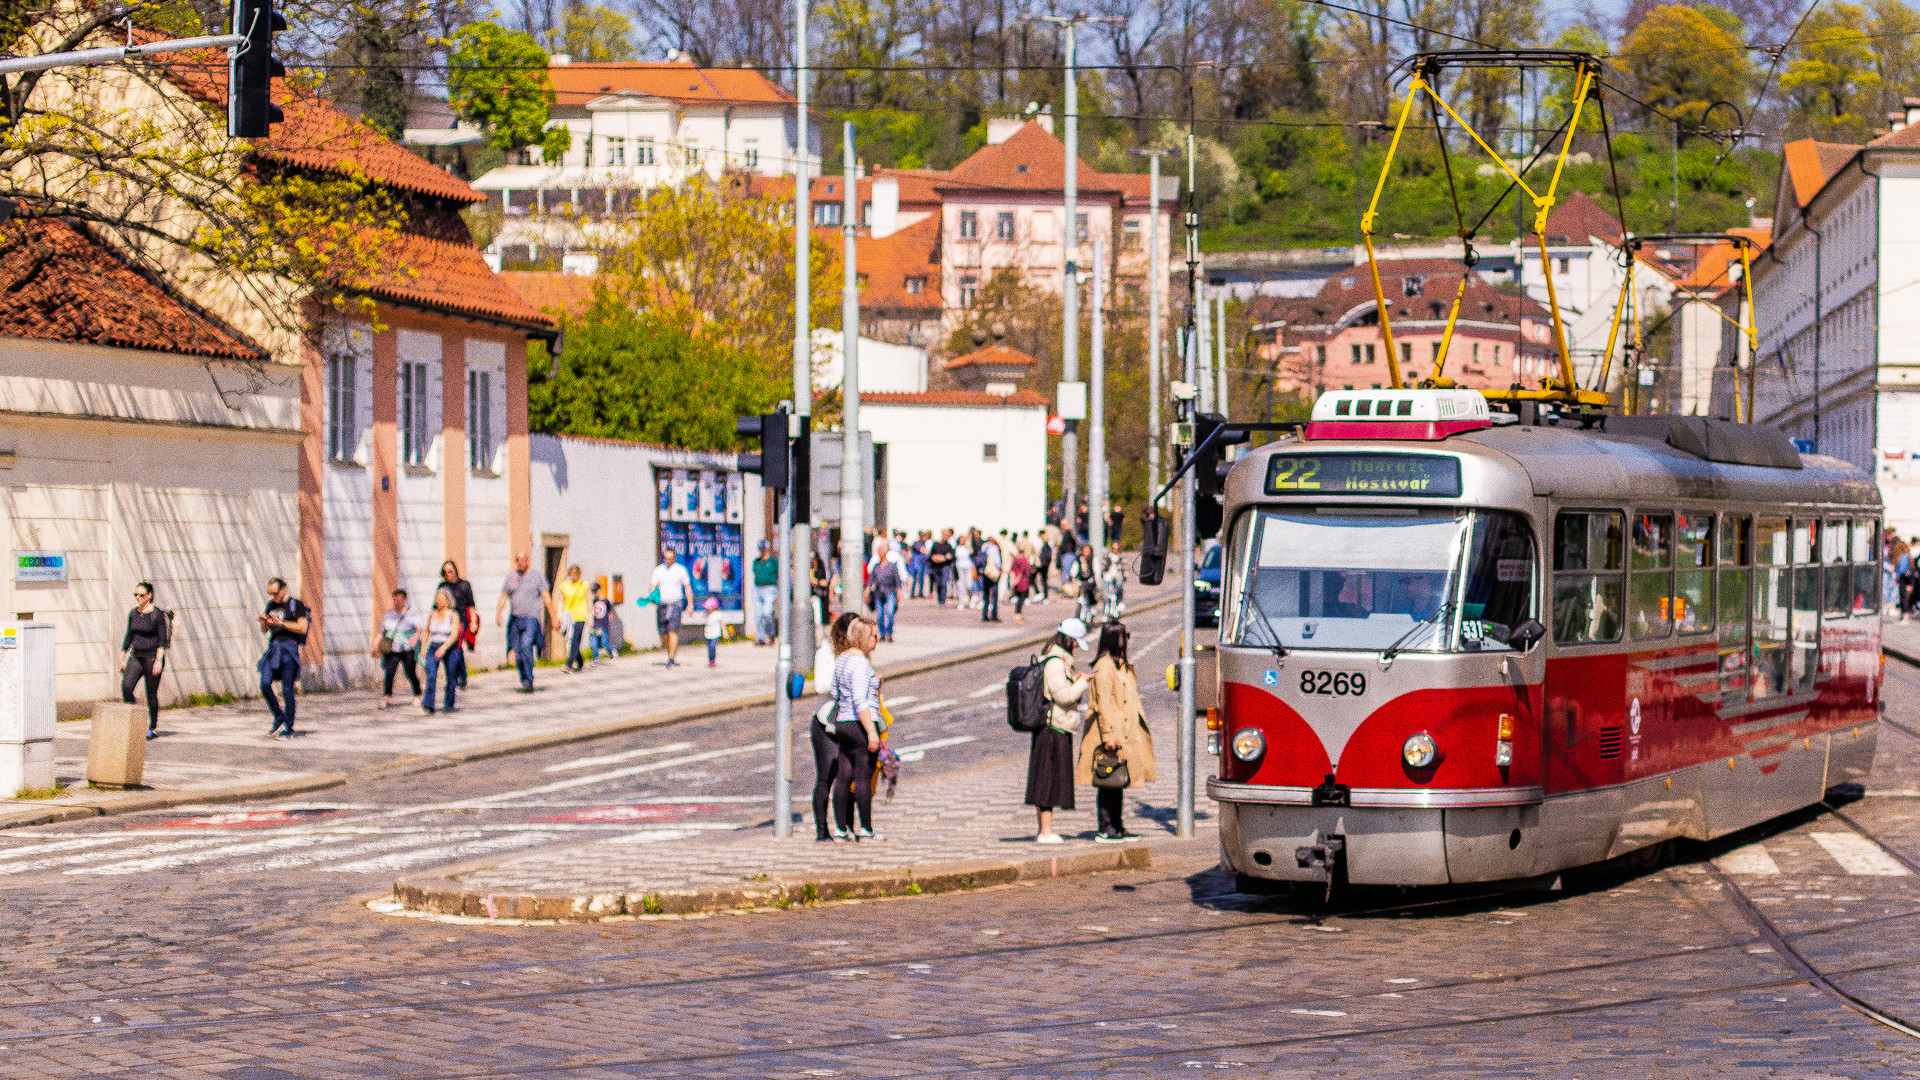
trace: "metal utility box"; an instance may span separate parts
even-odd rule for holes
[[[810,452],[812,523],[817,526],[839,524],[841,511],[841,468],[845,437],[840,433],[814,431],[811,436]],[[863,502],[871,525],[875,514],[875,456],[872,432],[862,431],[860,437],[863,465],[861,474]]]
[[[49,622],[0,623],[0,797],[10,797],[22,790],[50,790],[55,786],[54,739],[56,724],[55,677],[55,627]]]

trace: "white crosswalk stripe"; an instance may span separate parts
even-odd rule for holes
[[[1856,833],[1833,833],[1815,832],[1809,834],[1848,874],[1866,876],[1907,876],[1911,873],[1907,868],[1872,841]]]
[[[1715,866],[1725,873],[1753,875],[1778,875],[1781,869],[1764,845],[1755,843],[1728,852],[1713,860]]]
[[[648,747],[612,754],[574,759],[545,767],[542,771],[550,773],[568,771],[617,763],[652,754],[676,752],[693,748],[693,743],[683,741],[660,746]]]
[[[121,858],[130,853],[126,849],[118,850],[90,851],[77,854],[62,855],[18,862],[0,863],[0,874],[18,874],[50,869],[91,861]],[[148,845],[143,850],[163,852],[183,851],[210,846],[226,842],[225,837],[206,837],[202,836],[163,844]]]
[[[115,862],[99,866],[74,868],[63,872],[70,875],[123,875],[175,868],[243,854],[284,849],[339,841],[332,838],[322,838],[307,834],[279,836],[248,843],[230,845],[210,850],[176,852]]]
[[[462,843],[402,851],[361,861],[322,867],[323,872],[356,873],[399,870],[424,863],[453,861],[495,852],[545,843],[555,839],[556,834],[536,832],[520,832],[493,836]]]

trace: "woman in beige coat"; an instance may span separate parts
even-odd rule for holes
[[[1145,718],[1134,669],[1127,657],[1129,634],[1123,623],[1113,622],[1102,630],[1092,671],[1091,707],[1088,726],[1082,743],[1075,778],[1077,783],[1093,784],[1096,752],[1102,749],[1115,754],[1126,767],[1129,785],[1157,780],[1152,737]],[[1138,841],[1141,837],[1126,830],[1123,823],[1124,788],[1096,786],[1098,818],[1097,842],[1113,843]]]

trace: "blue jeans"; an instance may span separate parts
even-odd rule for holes
[[[898,605],[898,592],[880,592],[876,591],[874,601],[879,634],[884,638],[890,638],[894,631],[894,626]]]
[[[455,707],[455,695],[457,683],[457,672],[462,664],[463,650],[456,646],[443,657],[436,656],[434,648],[430,647],[425,653],[425,691],[421,702],[429,711],[433,711],[437,673],[444,669],[446,676],[443,708],[450,710]]]
[[[532,687],[541,627],[537,617],[510,616],[507,629],[509,646],[514,655],[521,685],[528,688]]]
[[[284,730],[291,735],[294,729],[296,702],[296,686],[300,673],[300,647],[298,643],[285,639],[271,642],[258,663],[261,693],[273,717],[272,731]],[[275,696],[273,683],[280,682],[284,704]]]
[[[604,629],[594,629],[591,633],[589,639],[589,650],[594,661],[598,661],[603,650],[610,658],[615,655],[610,643],[609,631]]]
[[[755,588],[761,640],[771,641],[775,639],[778,633],[777,608],[779,596],[779,589],[777,585],[760,585]]]

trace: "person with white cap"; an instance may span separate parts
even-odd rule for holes
[[[1036,808],[1038,829],[1035,841],[1044,844],[1062,843],[1062,837],[1053,830],[1053,812],[1057,809],[1074,809],[1074,739],[1086,720],[1085,701],[1091,682],[1073,670],[1072,652],[1085,646],[1088,628],[1080,618],[1070,617],[1061,622],[1042,657],[1045,696],[1048,703],[1048,723],[1032,734],[1025,803]]]

